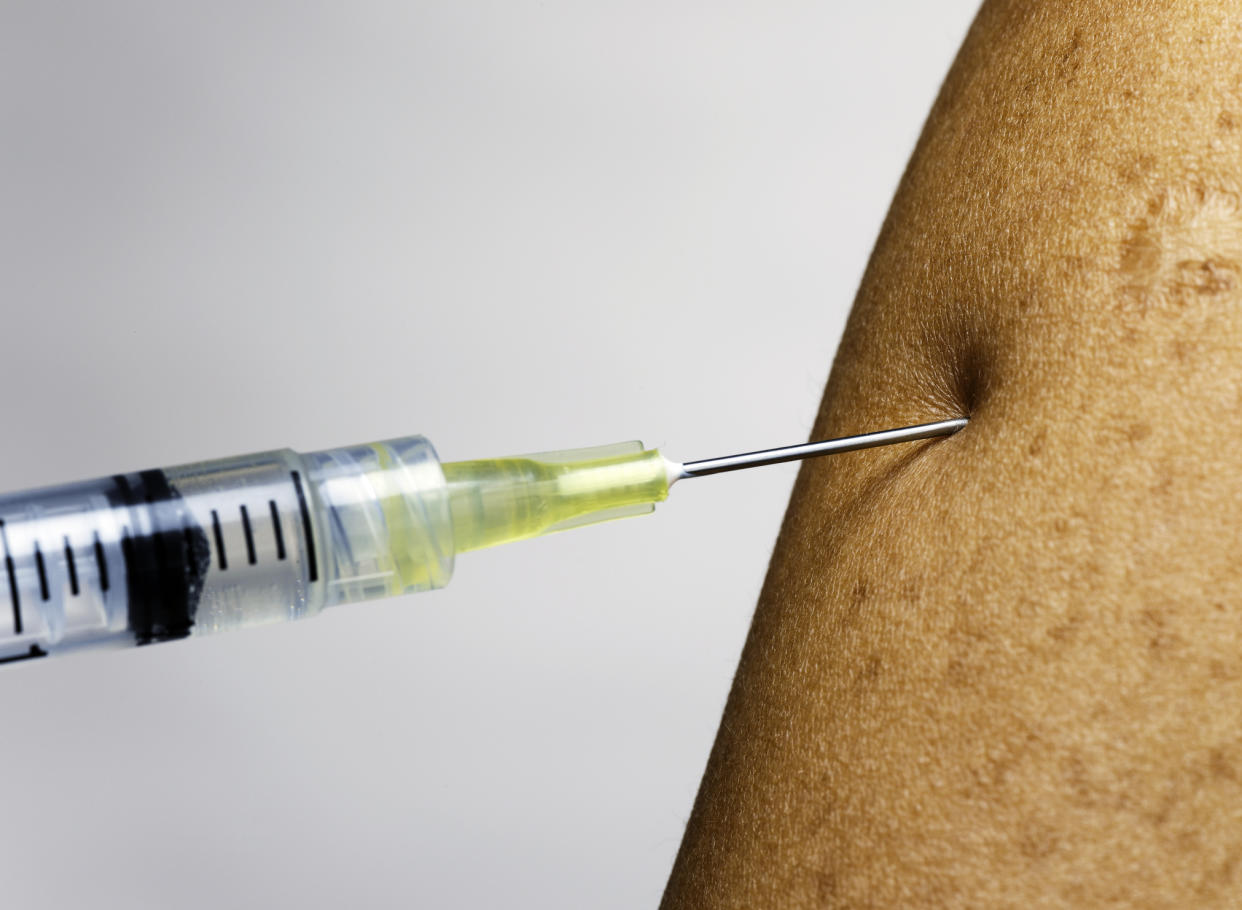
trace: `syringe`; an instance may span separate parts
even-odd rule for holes
[[[324,607],[442,587],[449,582],[457,553],[653,510],[677,480],[765,464],[951,434],[968,422],[960,419],[680,465],[637,443],[442,465],[428,440],[416,436],[301,455],[283,450],[128,474],[0,496],[0,664],[96,645],[144,644],[317,615]]]

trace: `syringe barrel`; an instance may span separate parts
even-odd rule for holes
[[[417,436],[302,455],[282,450],[147,471],[0,496],[0,662],[19,660],[88,645],[149,643],[314,615],[326,606],[444,586],[452,575],[454,552],[447,488],[435,451],[427,440]]]

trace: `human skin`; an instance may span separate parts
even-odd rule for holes
[[[710,760],[663,903],[663,907],[1206,907],[1242,905],[1242,519],[1242,2],[1001,2],[985,3],[943,87],[882,229],[838,353],[812,435],[825,438],[969,414],[969,426],[948,438],[808,461],[799,476]]]

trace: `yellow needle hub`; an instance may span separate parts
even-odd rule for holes
[[[444,463],[442,467],[448,488],[455,551],[473,550],[584,525],[654,511],[655,503],[667,499],[670,480],[668,463],[658,450],[646,450],[636,441],[609,446],[515,457]]]

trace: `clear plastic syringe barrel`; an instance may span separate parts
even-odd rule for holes
[[[419,436],[301,455],[285,450],[191,464],[0,496],[0,663],[87,645],[147,643],[314,615],[326,606],[440,587],[451,578],[454,556],[452,527],[445,479],[431,443]]]

